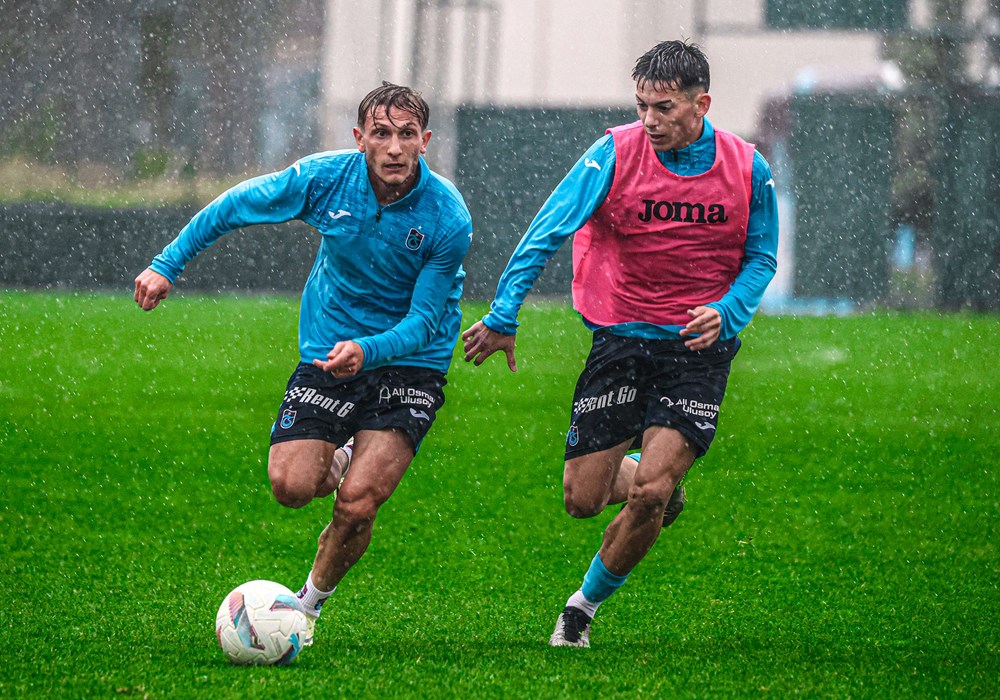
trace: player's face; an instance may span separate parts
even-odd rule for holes
[[[639,119],[643,122],[646,135],[655,150],[660,152],[681,149],[691,144],[701,136],[703,124],[702,119],[709,109],[711,99],[708,94],[698,89],[692,90],[675,90],[661,83],[652,83],[648,81],[640,81],[636,88],[636,102]]]
[[[391,108],[387,116],[385,107],[379,106],[366,119],[364,129],[354,128],[354,134],[359,151],[365,153],[370,179],[379,199],[386,197],[394,201],[407,193],[416,182],[419,172],[419,158],[425,151],[432,132],[422,129],[415,116],[399,108]]]

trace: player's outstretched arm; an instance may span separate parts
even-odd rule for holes
[[[509,369],[513,372],[517,371],[515,352],[516,335],[506,335],[492,330],[480,320],[462,333],[462,338],[464,342],[465,362],[474,361],[475,366],[481,365],[487,358],[498,350],[502,350],[506,356]]]
[[[147,268],[135,278],[135,284],[134,299],[144,311],[152,310],[169,294],[172,284],[167,278],[151,269]]]

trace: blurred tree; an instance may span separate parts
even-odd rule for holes
[[[174,16],[167,11],[156,11],[142,16],[140,20],[141,50],[141,61],[139,75],[139,85],[142,98],[142,116],[150,125],[149,141],[155,145],[165,145],[165,141],[172,135],[174,103],[178,90],[179,75],[172,49],[178,39]]]
[[[51,109],[58,115],[58,134],[51,144],[50,161],[75,163],[85,160],[121,162],[132,149],[121,142],[129,142],[134,134],[136,96],[134,74],[139,60],[132,49],[138,29],[130,26],[126,12],[107,12],[99,5],[65,0],[6,0],[0,30],[0,60],[9,83],[1,90],[0,119],[11,124],[38,122],[40,110]]]
[[[93,160],[123,173],[136,173],[136,160],[142,161],[144,170],[172,154],[190,169],[223,174],[239,173],[257,167],[261,113],[266,100],[263,73],[277,41],[288,32],[290,23],[304,24],[303,31],[322,32],[323,0],[214,0],[210,4],[193,0],[107,0],[98,4],[71,0],[3,0],[0,35],[0,155],[18,153],[72,167]]]

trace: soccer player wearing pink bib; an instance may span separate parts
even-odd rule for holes
[[[710,72],[706,57],[696,45],[678,41],[662,42],[638,59],[633,72],[638,122],[613,128],[588,149],[546,201],[515,250],[499,282],[490,313],[463,333],[465,359],[478,365],[498,350],[505,352],[509,368],[516,372],[515,343],[518,313],[526,295],[554,252],[573,234],[573,305],[594,335],[592,349],[576,386],[565,450],[564,499],[567,512],[577,518],[593,517],[610,504],[626,503],[608,527],[579,589],[569,597],[548,643],[554,646],[589,646],[590,625],[599,605],[621,587],[667,526],[682,512],[685,496],[681,481],[696,459],[705,454],[714,438],[732,360],[740,347],[739,333],[750,322],[775,271],[778,234],[776,199],[769,165],[754,147],[708,121]],[[638,444],[642,454],[628,454]]]

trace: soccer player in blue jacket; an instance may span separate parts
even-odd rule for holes
[[[271,432],[268,471],[273,493],[280,504],[295,508],[338,491],[331,523],[321,533],[312,570],[298,595],[310,621],[306,644],[310,644],[323,603],[368,547],[377,511],[396,489],[445,399],[443,389],[461,322],[459,303],[465,274],[461,265],[472,240],[471,216],[462,197],[452,183],[429,169],[422,157],[431,137],[428,103],[411,88],[384,83],[361,100],[354,135],[358,149],[320,153],[302,158],[285,170],[248,180],[225,192],[195,216],[135,280],[135,301],[147,312],[165,298],[187,262],[225,234],[245,225],[303,220],[322,234],[318,253],[302,294],[299,325],[299,363],[291,376]]]
[[[627,502],[608,527],[578,590],[569,597],[549,641],[552,646],[589,646],[590,625],[599,605],[621,586],[683,506],[682,477],[713,441],[730,368],[741,343],[737,334],[749,323],[776,268],[778,229],[775,191],[768,164],[752,145],[712,125],[705,116],[710,105],[708,61],[697,46],[678,41],[662,42],[638,59],[633,74],[639,121],[613,128],[589,148],[538,212],[504,270],[489,314],[464,332],[465,359],[479,365],[491,354],[502,349],[511,370],[516,371],[514,348],[518,312],[528,291],[554,252],[573,234],[573,301],[593,336],[593,347],[576,388],[565,449],[564,496],[566,510],[576,518],[593,517],[609,504]],[[641,440],[642,456],[626,456],[636,439]]]

